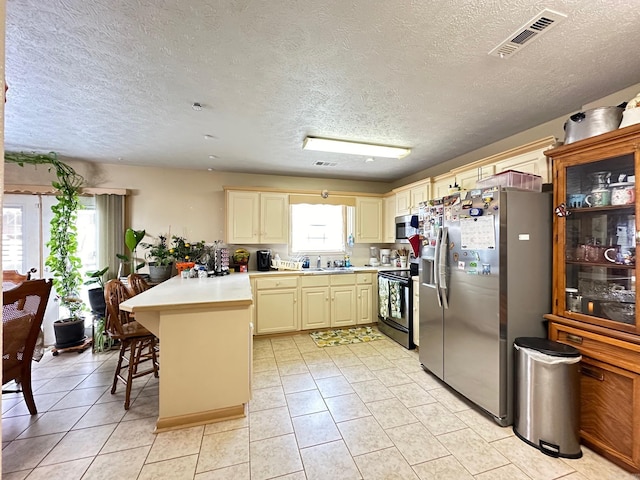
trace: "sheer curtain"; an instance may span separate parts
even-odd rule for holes
[[[98,235],[98,265],[108,265],[109,267],[106,278],[114,278],[117,276],[119,260],[115,257],[117,253],[123,253],[124,237],[124,196],[113,194],[105,194],[103,195],[95,195],[96,203]]]

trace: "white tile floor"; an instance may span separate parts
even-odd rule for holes
[[[34,364],[34,385],[38,416],[30,416],[20,394],[4,394],[2,402],[2,478],[6,480],[31,479],[196,479],[200,480],[229,479],[386,479],[517,480],[522,479],[613,480],[636,478],[584,447],[582,460],[552,459],[516,438],[510,428],[501,428],[452,393],[419,367],[417,352],[409,352],[388,339],[359,345],[318,348],[307,334],[254,340],[254,393],[246,418],[153,435],[158,405],[157,380],[150,376],[136,380],[131,410],[123,410],[122,384],[115,396],[108,393],[115,363],[115,354],[66,353],[54,358],[49,352],[39,364]]]

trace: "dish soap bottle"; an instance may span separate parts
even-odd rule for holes
[[[347,267],[351,267],[351,264],[349,255],[345,255],[345,259],[344,266]]]
[[[347,244],[349,247],[353,247],[354,245],[354,238],[353,234],[350,233],[347,240]]]

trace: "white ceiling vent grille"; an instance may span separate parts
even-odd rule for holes
[[[545,9],[512,34],[500,44],[489,52],[489,55],[501,58],[506,58],[512,55],[530,43],[533,39],[537,38],[568,17],[564,14],[547,9]]]
[[[337,166],[337,163],[328,162],[318,161],[317,161],[313,164],[316,166],[334,167]]]

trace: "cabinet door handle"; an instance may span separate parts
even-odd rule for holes
[[[604,381],[604,373],[598,369],[596,369],[589,367],[582,363],[581,367],[581,371],[583,375],[593,378],[599,381]]]
[[[577,335],[571,334],[567,334],[566,337],[567,341],[569,341],[576,344],[580,344],[579,345],[583,343],[583,337]]]

